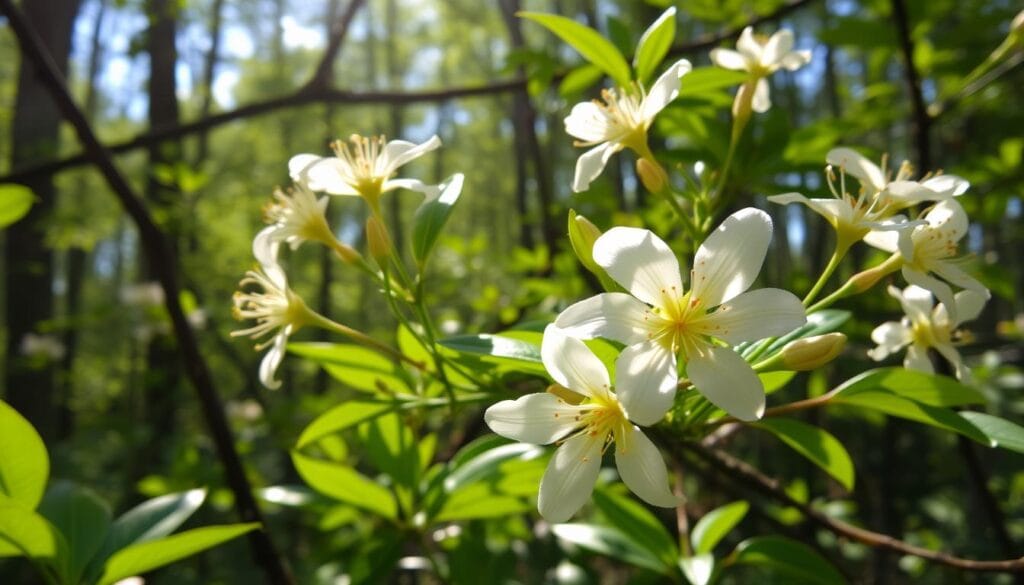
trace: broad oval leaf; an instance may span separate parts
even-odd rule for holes
[[[289,352],[313,361],[321,365],[329,375],[351,388],[362,391],[376,393],[385,388],[395,392],[408,390],[408,385],[400,375],[397,367],[390,359],[371,349],[357,345],[320,342],[295,342],[287,344]]]
[[[923,404],[907,398],[886,392],[865,391],[850,395],[839,394],[833,398],[832,402],[876,410],[886,414],[930,425],[941,429],[958,433],[986,446],[993,446],[993,441],[971,422],[950,409]]]
[[[351,427],[360,423],[372,420],[394,410],[398,406],[394,403],[355,401],[348,401],[327,411],[312,421],[302,432],[296,444],[296,448],[300,449],[319,440],[324,437]]]
[[[493,475],[504,462],[514,459],[526,460],[535,458],[543,454],[544,450],[539,446],[522,443],[510,443],[498,446],[482,453],[460,465],[448,474],[443,483],[445,491],[453,492],[464,486]]]
[[[425,200],[417,210],[414,217],[413,224],[412,244],[414,258],[421,268],[426,262],[462,191],[465,176],[460,173],[454,175],[438,186],[440,190],[439,194]]]
[[[59,538],[56,561],[57,571],[71,583],[78,583],[90,561],[103,545],[111,525],[111,513],[108,505],[89,489],[66,481],[59,481],[52,484],[40,504],[39,511],[63,537],[63,547]]]
[[[849,491],[854,489],[855,473],[852,460],[840,441],[823,429],[797,420],[780,418],[764,419],[754,425],[773,434],[798,453],[805,457],[835,479]]]
[[[19,220],[28,213],[35,200],[35,196],[32,190],[22,185],[10,184],[0,185],[0,229],[4,228],[13,223]]]
[[[602,79],[604,72],[596,66],[589,63],[585,63],[569,71],[563,79],[559,86],[559,95],[567,99],[576,97],[580,94],[596,84]]]
[[[442,347],[453,352],[503,366],[516,371],[546,375],[547,373],[541,359],[539,346],[525,341],[499,335],[481,334],[459,336],[443,339],[438,342]]]
[[[732,563],[753,565],[767,567],[804,582],[826,585],[835,585],[847,581],[831,563],[805,544],[787,538],[776,536],[762,536],[748,539],[740,543],[736,548],[731,559]]]
[[[659,558],[667,566],[672,566],[680,554],[672,537],[666,530],[662,524],[647,508],[630,498],[612,493],[606,489],[598,489],[593,492],[593,503],[611,526],[628,527],[629,534],[636,544],[641,545]]]
[[[246,523],[198,528],[150,541],[132,545],[117,552],[109,560],[99,581],[100,585],[109,585],[126,578],[143,574],[216,546],[260,527],[260,523]]]
[[[683,78],[680,88],[680,98],[692,98],[717,93],[725,88],[740,84],[747,80],[748,76],[746,72],[727,70],[714,67],[696,67]]]
[[[636,543],[633,538],[619,529],[596,525],[577,523],[554,524],[551,529],[557,537],[594,552],[663,574],[667,575],[675,572],[675,566],[667,566],[652,552]]]
[[[49,460],[45,445],[33,426],[12,407],[5,402],[0,401],[0,495],[15,501],[30,510],[35,509],[43,497],[49,473]]]
[[[57,544],[53,529],[43,516],[12,501],[0,501],[0,558],[25,556],[31,558],[54,558],[57,553]]]
[[[996,416],[980,412],[964,411],[958,414],[977,427],[993,442],[994,446],[1024,454],[1024,427],[1012,422]]]
[[[395,518],[397,514],[397,506],[392,492],[364,476],[351,467],[315,459],[293,451],[292,460],[300,476],[314,489],[328,496],[387,518]]]
[[[676,28],[676,7],[670,7],[644,32],[639,41],[633,63],[637,80],[645,84],[667,53],[675,38]]]
[[[620,86],[627,86],[630,82],[630,67],[620,51],[609,41],[596,31],[569,18],[552,14],[521,12],[517,15],[542,25],[576,50],[589,62],[603,70]]]
[[[848,397],[864,392],[872,392],[882,390],[925,404],[938,407],[951,407],[985,403],[985,398],[980,392],[949,377],[896,367],[870,370],[852,378],[836,389],[837,396]]]
[[[745,516],[749,509],[749,503],[741,500],[717,508],[704,515],[693,527],[690,538],[695,554],[699,555],[712,552],[714,548]]]

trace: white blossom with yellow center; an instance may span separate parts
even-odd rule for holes
[[[934,374],[934,368],[927,351],[932,347],[954,367],[956,378],[963,380],[968,379],[970,374],[955,346],[957,329],[962,323],[975,319],[980,313],[989,297],[987,291],[980,293],[973,290],[963,290],[954,296],[956,319],[952,318],[944,304],[935,304],[931,291],[912,285],[902,291],[890,285],[888,292],[899,301],[906,315],[900,322],[891,321],[883,323],[873,330],[871,338],[878,345],[867,353],[873,360],[880,361],[906,347],[907,352],[903,364],[907,368]]]
[[[259,368],[259,379],[269,389],[280,388],[281,382],[275,379],[275,374],[284,356],[286,344],[289,336],[310,322],[314,314],[299,296],[289,289],[285,275],[277,264],[261,265],[257,270],[249,270],[238,286],[255,285],[262,288],[263,292],[236,292],[233,298],[235,318],[239,320],[256,319],[256,326],[231,332],[231,336],[247,336],[257,339],[273,333],[272,338],[256,345],[257,352],[270,347]]]
[[[614,441],[616,466],[622,480],[638,497],[655,506],[674,507],[680,502],[669,490],[666,466],[657,448],[637,425],[649,426],[660,421],[668,409],[647,401],[649,376],[644,364],[635,362],[635,354],[623,352],[616,362],[617,382],[613,392],[609,375],[603,363],[580,340],[570,337],[552,324],[545,329],[542,345],[542,361],[554,381],[563,387],[554,392],[528,394],[517,399],[499,402],[485,411],[485,421],[495,433],[524,443],[539,444],[560,443],[541,480],[538,498],[538,510],[549,522],[564,522],[576,513],[591,496],[605,449]]]
[[[578,158],[575,170],[573,189],[575,193],[587,190],[591,182],[601,174],[611,156],[625,148],[630,148],[642,156],[648,156],[647,133],[656,115],[678,96],[680,86],[679,79],[693,68],[689,61],[682,58],[666,70],[646,92],[639,85],[628,89],[607,89],[602,92],[602,100],[593,100],[575,105],[565,120],[565,129],[568,134],[578,139],[576,146],[594,146]]]
[[[736,44],[736,50],[720,48],[713,49],[710,54],[711,61],[719,67],[727,69],[745,71],[751,74],[754,85],[751,108],[758,113],[764,113],[771,107],[770,92],[767,77],[782,68],[792,71],[796,70],[810,62],[811,52],[807,50],[793,51],[794,40],[792,32],[784,29],[777,32],[770,37],[762,37],[754,35],[752,27],[746,27],[742,32]]]
[[[685,362],[687,376],[708,400],[740,420],[757,420],[763,413],[765,401],[763,384],[748,363],[730,347],[736,344],[784,334],[807,322],[803,305],[792,293],[771,287],[747,292],[761,268],[771,239],[772,223],[766,212],[747,207],[726,218],[697,250],[691,273],[691,289],[687,292],[683,287],[679,263],[669,246],[650,231],[636,228],[616,227],[603,234],[593,245],[593,260],[630,293],[604,293],[569,306],[554,322],[569,334],[582,338],[605,337],[628,345],[622,354],[646,372],[648,402],[666,410],[672,403],[678,378],[677,355]]]
[[[313,192],[300,181],[289,190],[275,189],[274,200],[264,208],[264,216],[269,226],[260,231],[254,239],[253,252],[262,265],[271,265],[277,263],[277,251],[281,242],[286,242],[294,251],[305,241],[320,242],[330,247],[335,245],[335,238],[326,220],[325,211],[328,204],[328,197],[317,198]]]
[[[376,210],[381,194],[399,188],[409,189],[429,194],[433,192],[432,187],[416,179],[393,178],[399,167],[439,147],[442,141],[435,135],[421,145],[399,140],[388,141],[382,136],[369,138],[353,134],[347,144],[339,140],[331,144],[336,156],[322,157],[311,154],[299,154],[289,160],[289,171],[295,182],[304,182],[314,191],[346,196],[361,196]]]

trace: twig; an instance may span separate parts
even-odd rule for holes
[[[238,120],[270,113],[281,109],[317,103],[398,105],[420,103],[438,103],[456,99],[491,96],[525,89],[529,79],[517,77],[486,84],[470,85],[452,88],[404,92],[388,91],[347,91],[307,83],[290,94],[243,106],[233,110],[205,117],[195,121],[165,128],[155,128],[127,140],[106,146],[112,154],[122,154],[166,140],[204,131]],[[10,173],[0,178],[0,183],[23,183],[34,177],[50,174],[89,163],[91,159],[87,152],[15,169]],[[736,27],[721,33],[706,35],[672,48],[669,53],[674,56],[698,53],[740,34],[743,27]],[[796,0],[783,5],[772,13],[752,19],[746,24],[752,26],[778,19],[815,0]],[[552,83],[560,81],[568,73],[563,71],[552,76]]]
[[[213,386],[209,369],[202,356],[196,338],[179,303],[179,288],[175,271],[177,263],[167,239],[154,222],[140,199],[114,164],[111,153],[100,143],[82,111],[74,102],[57,68],[38,35],[31,27],[11,0],[0,0],[0,10],[7,18],[21,48],[26,64],[34,67],[63,115],[73,126],[91,161],[98,167],[126,211],[137,225],[142,245],[164,291],[165,302],[188,374],[198,394],[201,407],[234,496],[241,520],[263,523],[262,515],[257,505],[240,459],[219,398]],[[261,530],[249,532],[249,540],[256,563],[261,564],[270,582],[276,584],[292,584],[293,580],[267,533]]]
[[[308,90],[322,87],[327,89],[333,85],[333,66],[353,20],[358,10],[364,4],[366,0],[350,0],[345,11],[331,27],[330,36],[327,47],[314,73],[303,89]]]
[[[932,168],[932,163],[930,139],[931,119],[923,96],[920,77],[913,60],[915,50],[914,43],[910,35],[910,29],[905,0],[891,0],[892,13],[900,49],[905,63],[904,76],[912,106],[913,120],[912,128],[917,162],[919,168],[923,173]]]
[[[694,443],[683,443],[679,445],[725,473],[728,477],[737,479],[760,492],[797,509],[809,519],[832,532],[869,546],[894,551],[902,554],[914,556],[939,564],[968,571],[985,572],[1024,572],[1024,558],[1016,559],[987,561],[967,559],[913,545],[891,536],[858,527],[830,517],[824,513],[790,496],[776,480],[767,476],[748,464],[721,451],[709,449]]]

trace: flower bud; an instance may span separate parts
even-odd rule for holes
[[[646,158],[639,158],[636,163],[636,172],[645,188],[652,193],[659,193],[666,187],[668,180],[666,171],[657,163]]]
[[[334,251],[342,261],[348,264],[357,264],[362,258],[361,254],[356,250],[350,246],[339,242],[336,242],[334,246]]]
[[[605,290],[611,291],[622,290],[619,286],[611,279],[603,268],[597,264],[593,257],[593,248],[596,241],[603,233],[594,224],[584,217],[576,214],[574,210],[570,210],[568,216],[568,227],[569,237],[573,250],[580,262],[585,268],[596,276]]]
[[[1023,10],[1017,14],[1011,22],[1010,30],[1011,34],[1024,35],[1024,10]]]
[[[566,403],[574,405],[581,403],[585,397],[582,395],[559,384],[552,384],[547,387],[546,392],[556,396]]]
[[[392,247],[388,233],[386,228],[376,216],[370,216],[367,221],[366,226],[366,232],[369,251],[370,255],[382,269],[386,270]]]
[[[781,350],[781,363],[787,370],[802,371],[807,371],[816,369],[834,360],[844,349],[847,339],[846,335],[836,332],[792,341]]]

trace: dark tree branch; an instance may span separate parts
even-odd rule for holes
[[[352,21],[360,7],[364,4],[366,0],[350,0],[345,11],[331,27],[327,46],[320,62],[311,78],[300,92],[304,90],[312,90],[316,88],[330,88],[333,84],[333,69],[334,63],[346,37]]]
[[[220,400],[213,386],[210,371],[200,351],[195,334],[190,326],[179,302],[179,288],[176,272],[177,263],[169,243],[127,181],[114,164],[112,154],[100,143],[81,109],[75,104],[58,69],[40,39],[11,0],[0,0],[0,10],[6,16],[22,50],[25,65],[34,67],[67,121],[71,123],[91,162],[97,165],[112,190],[136,225],[144,251],[165,293],[165,302],[188,375],[196,389],[202,410],[233,493],[240,517],[244,522],[264,522],[235,446],[233,437]],[[262,566],[270,583],[291,585],[293,580],[266,532],[259,530],[248,533],[255,562]]]
[[[122,154],[166,140],[209,130],[234,121],[270,113],[281,109],[318,103],[399,105],[418,103],[439,103],[455,99],[490,96],[525,89],[528,79],[518,77],[490,83],[450,88],[404,92],[380,91],[346,91],[308,83],[293,93],[240,107],[234,110],[213,115],[188,123],[166,128],[158,128],[139,134],[132,139],[105,146],[112,154]],[[88,164],[92,159],[86,152],[69,157],[17,168],[7,175],[0,177],[0,183],[22,183],[36,176],[53,174],[66,169]],[[699,53],[739,35],[744,27],[737,27],[718,33],[705,35],[671,49],[670,55],[676,56]],[[815,0],[793,0],[771,13],[750,20],[747,25],[754,26],[779,19]],[[567,72],[560,72],[552,77],[552,84],[560,81]]]
[[[835,534],[872,547],[894,551],[902,554],[915,556],[935,563],[968,571],[985,572],[1024,572],[1024,558],[1008,560],[984,561],[966,559],[942,552],[919,547],[893,537],[856,526],[833,518],[807,504],[797,500],[788,494],[778,481],[765,475],[750,465],[722,451],[706,448],[698,444],[684,442],[681,446],[716,468],[721,469],[729,479],[734,479],[767,496],[798,509],[805,517]]]
[[[905,62],[904,75],[908,93],[911,101],[913,118],[912,129],[913,145],[916,152],[916,162],[921,172],[928,172],[932,167],[932,160],[930,139],[931,119],[923,96],[920,77],[913,60],[915,50],[914,43],[911,37],[909,21],[905,0],[891,0],[892,14],[901,53]]]

